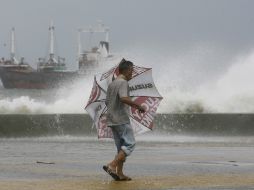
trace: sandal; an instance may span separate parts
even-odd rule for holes
[[[122,178],[121,179],[120,176],[118,181],[129,181],[133,180],[129,177],[126,176]]]
[[[117,174],[115,173],[117,172],[115,172],[107,166],[105,165],[104,164],[103,168],[114,180],[119,181],[121,180]]]

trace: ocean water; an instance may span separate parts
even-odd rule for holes
[[[98,68],[98,72],[106,71],[114,65],[118,63],[123,57],[132,61],[137,65],[153,68],[153,74],[155,83],[159,91],[164,98],[158,110],[159,113],[254,113],[254,88],[252,83],[253,79],[254,65],[254,51],[250,51],[245,53],[238,53],[232,54],[218,47],[197,45],[189,49],[169,50],[145,50],[141,47],[125,50],[115,54],[114,58],[107,62],[103,63],[103,67]],[[48,114],[53,113],[85,113],[84,109],[90,93],[93,81],[93,75],[76,82],[68,86],[63,86],[58,89],[52,90],[35,90],[5,89],[0,85],[0,114],[12,114],[17,113],[25,114],[44,113]]]

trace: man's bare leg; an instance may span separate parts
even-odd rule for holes
[[[115,173],[116,173],[116,169],[117,165],[118,164],[116,159],[114,159],[114,160],[110,162],[107,166]]]
[[[116,172],[120,179],[121,180],[131,180],[131,178],[123,174],[123,166],[124,162],[120,161],[117,166],[117,168]]]
[[[119,177],[121,180],[131,180],[131,178],[127,176],[126,177],[123,173],[123,166],[126,159],[126,156],[124,151],[120,150],[117,156],[116,155],[117,164],[116,169],[116,173]]]
[[[120,163],[122,162],[122,164],[125,160],[125,156],[126,158],[124,151],[120,150],[119,152],[113,161],[111,161],[108,165],[109,168],[116,173],[117,173],[117,167],[119,164]],[[122,169],[121,170],[122,172]]]
[[[131,180],[131,178],[127,176],[126,177],[123,173],[123,165],[125,161],[126,157],[125,153],[123,152],[125,151],[120,150],[118,154],[113,161],[108,164],[108,166],[111,170],[112,171],[117,174],[117,175],[120,179],[121,180]]]

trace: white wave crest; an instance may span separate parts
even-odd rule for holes
[[[119,57],[124,57],[134,62],[134,64],[153,68],[153,74],[155,83],[159,91],[164,98],[157,112],[166,113],[225,113],[254,113],[254,107],[254,51],[244,55],[225,58],[223,51],[219,54],[216,48],[198,46],[186,51],[178,52],[174,54],[153,52],[143,50],[139,51],[135,50],[122,52]],[[92,76],[82,81],[78,81],[70,87],[64,87],[57,90],[56,96],[53,101],[46,101],[29,96],[9,97],[1,97],[0,102],[0,114],[25,113],[85,113],[84,108],[90,94],[93,81]],[[117,63],[115,61],[111,66]],[[0,89],[1,92],[5,89]]]

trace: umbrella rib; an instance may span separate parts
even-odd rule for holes
[[[85,106],[85,108],[86,108],[90,105],[94,103],[106,102],[104,101],[107,99],[103,99],[101,100],[97,100],[90,103]]]
[[[107,105],[102,112],[101,115],[105,114],[106,113],[108,109],[107,110]]]
[[[96,79],[96,76],[95,79],[94,79],[96,84],[100,89],[101,90],[106,94],[106,90],[103,89],[99,84]]]

